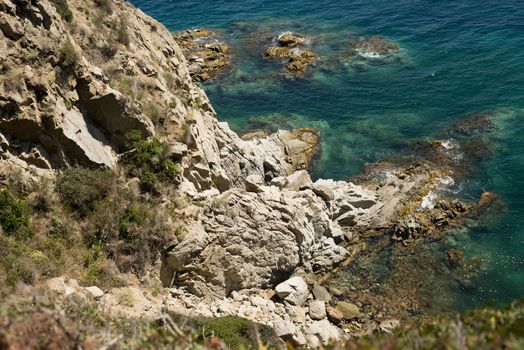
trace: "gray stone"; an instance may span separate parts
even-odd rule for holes
[[[292,337],[296,330],[296,329],[295,325],[291,322],[289,321],[285,321],[284,319],[280,319],[275,322],[274,327],[275,333],[277,336],[285,338],[286,337]]]
[[[341,335],[341,330],[337,327],[333,325],[326,319],[322,320],[313,322],[307,330],[308,335],[314,335],[318,337],[322,343],[326,343],[330,341],[336,341],[340,339]]]
[[[315,301],[311,301],[309,305],[309,313],[310,317],[314,320],[321,320],[325,318],[326,318],[326,310],[325,301],[316,300]]]
[[[278,296],[282,299],[288,302],[293,305],[299,306],[303,306],[308,298],[309,292],[308,287],[305,281],[302,277],[295,276],[280,284],[276,286],[275,290]]]
[[[89,286],[91,287],[86,287],[85,290],[90,298],[97,300],[103,297],[104,293],[101,289],[95,286]]]
[[[286,305],[286,311],[289,316],[290,316],[294,323],[304,324],[306,321],[306,314],[304,309],[300,306],[290,305]]]
[[[362,315],[359,308],[354,304],[346,302],[340,302],[336,304],[336,309],[342,313],[344,317],[345,320],[352,320],[358,318],[360,318]]]
[[[313,285],[312,293],[316,299],[324,302],[328,305],[330,303],[332,298],[331,295],[327,289],[319,284],[320,283],[316,282]]]

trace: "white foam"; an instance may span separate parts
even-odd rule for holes
[[[428,210],[434,209],[435,205],[435,203],[434,203],[437,197],[437,194],[432,191],[430,191],[423,199],[419,208],[419,210],[421,210],[430,209]]]
[[[373,59],[382,58],[386,56],[380,54],[376,52],[371,52],[359,50],[356,50],[359,55],[366,58],[375,58]]]

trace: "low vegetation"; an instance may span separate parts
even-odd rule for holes
[[[61,50],[61,54],[60,54],[63,66],[67,68],[74,68],[78,64],[79,58],[80,60],[79,55],[74,46],[70,41],[68,41],[62,46]]]
[[[158,321],[150,321],[121,317],[117,318],[100,310],[96,305],[76,297],[65,300],[54,300],[52,295],[34,297],[20,298],[16,301],[10,300],[0,306],[0,320],[9,322],[0,322],[0,348],[30,348],[31,342],[39,344],[39,349],[98,349],[102,348],[121,349],[244,349],[260,349],[263,343],[272,349],[282,344],[270,327],[258,324],[236,317],[210,318],[191,318],[174,314],[159,315]],[[123,303],[131,302],[125,299]],[[12,337],[15,332],[18,337]]]
[[[52,0],[52,2],[56,9],[59,15],[67,22],[71,22],[73,18],[73,14],[69,7],[67,0]]]
[[[132,131],[127,134],[127,139],[126,146],[128,150],[128,154],[124,162],[127,164],[128,173],[139,178],[142,188],[147,191],[157,191],[159,183],[172,183],[180,172],[180,168],[173,160],[169,158],[168,149],[168,145],[157,137],[155,137],[150,140],[145,140],[139,131]]]
[[[64,275],[77,279],[85,285],[96,285],[107,288],[126,284],[119,276],[124,273],[142,274],[145,269],[158,261],[163,247],[172,235],[178,231],[172,226],[167,209],[159,208],[155,199],[148,199],[137,189],[125,185],[116,173],[110,170],[90,169],[75,167],[63,171],[58,177],[55,184],[44,181],[22,185],[22,181],[0,188],[0,296],[5,296],[15,289],[19,283],[33,284],[52,277]]]
[[[489,307],[474,310],[454,319],[444,319],[425,325],[413,325],[399,329],[392,334],[374,334],[370,336],[351,340],[345,346],[346,350],[367,349],[371,350],[388,349],[397,350],[406,349],[501,349],[515,350],[524,348],[524,299],[501,309]]]

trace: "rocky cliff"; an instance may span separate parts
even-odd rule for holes
[[[350,256],[363,233],[387,229],[421,204],[428,192],[447,176],[446,171],[422,165],[410,169],[393,168],[379,174],[380,181],[361,186],[346,181],[312,180],[306,170],[317,152],[318,132],[310,129],[282,131],[242,139],[218,118],[205,93],[191,79],[184,56],[172,34],[162,25],[123,1],[0,0],[0,170],[4,175],[17,169],[31,176],[51,176],[69,166],[120,168],[119,161],[125,152],[126,134],[138,130],[145,138],[156,136],[168,144],[169,156],[182,169],[172,183],[176,190],[175,197],[184,199],[184,205],[177,207],[171,194],[158,193],[184,220],[185,230],[165,248],[160,274],[164,286],[173,288],[174,297],[185,301],[185,307],[209,315],[238,314],[276,327],[279,334],[301,344],[313,344],[339,337],[341,330],[328,321],[336,323],[360,317],[360,312],[351,308],[326,312],[330,298],[310,293],[315,274],[326,273]],[[401,221],[396,229],[399,236],[418,234],[421,224],[413,216],[407,224]],[[438,213],[457,212],[447,206],[413,214],[425,218]],[[263,293],[280,285],[275,291],[281,299],[278,307]],[[264,314],[250,311],[253,307]]]

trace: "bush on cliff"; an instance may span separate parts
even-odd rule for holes
[[[70,68],[74,68],[77,65],[80,58],[78,53],[76,50],[75,46],[69,41],[68,41],[62,46],[61,51],[61,59],[64,67]]]
[[[52,0],[52,2],[56,9],[59,15],[67,22],[71,22],[73,18],[73,14],[69,7],[67,0]]]
[[[144,139],[140,131],[131,131],[126,136],[127,141],[126,146],[129,151],[125,161],[128,166],[130,175],[138,177],[143,188],[148,191],[154,191],[158,182],[170,183],[175,179],[179,172],[179,167],[168,155],[168,145],[156,137],[149,140]]]
[[[119,189],[112,197],[97,203],[87,219],[84,234],[86,244],[90,246],[100,245],[106,254],[115,262],[121,272],[134,272],[141,273],[148,265],[152,264],[159,258],[163,245],[167,242],[170,230],[168,226],[168,220],[163,209],[157,208],[155,204],[146,201],[130,191],[123,189]]]
[[[112,14],[113,10],[112,0],[94,0],[95,5],[103,12],[108,15],[111,14]]]
[[[29,227],[31,210],[25,201],[21,199],[15,194],[5,188],[0,189],[0,225],[6,234],[15,234],[23,236],[32,234]]]
[[[57,178],[57,191],[60,196],[62,203],[79,213],[81,216],[85,216],[94,209],[96,203],[110,196],[116,189],[116,175],[110,170],[95,170],[78,167],[66,168]]]

